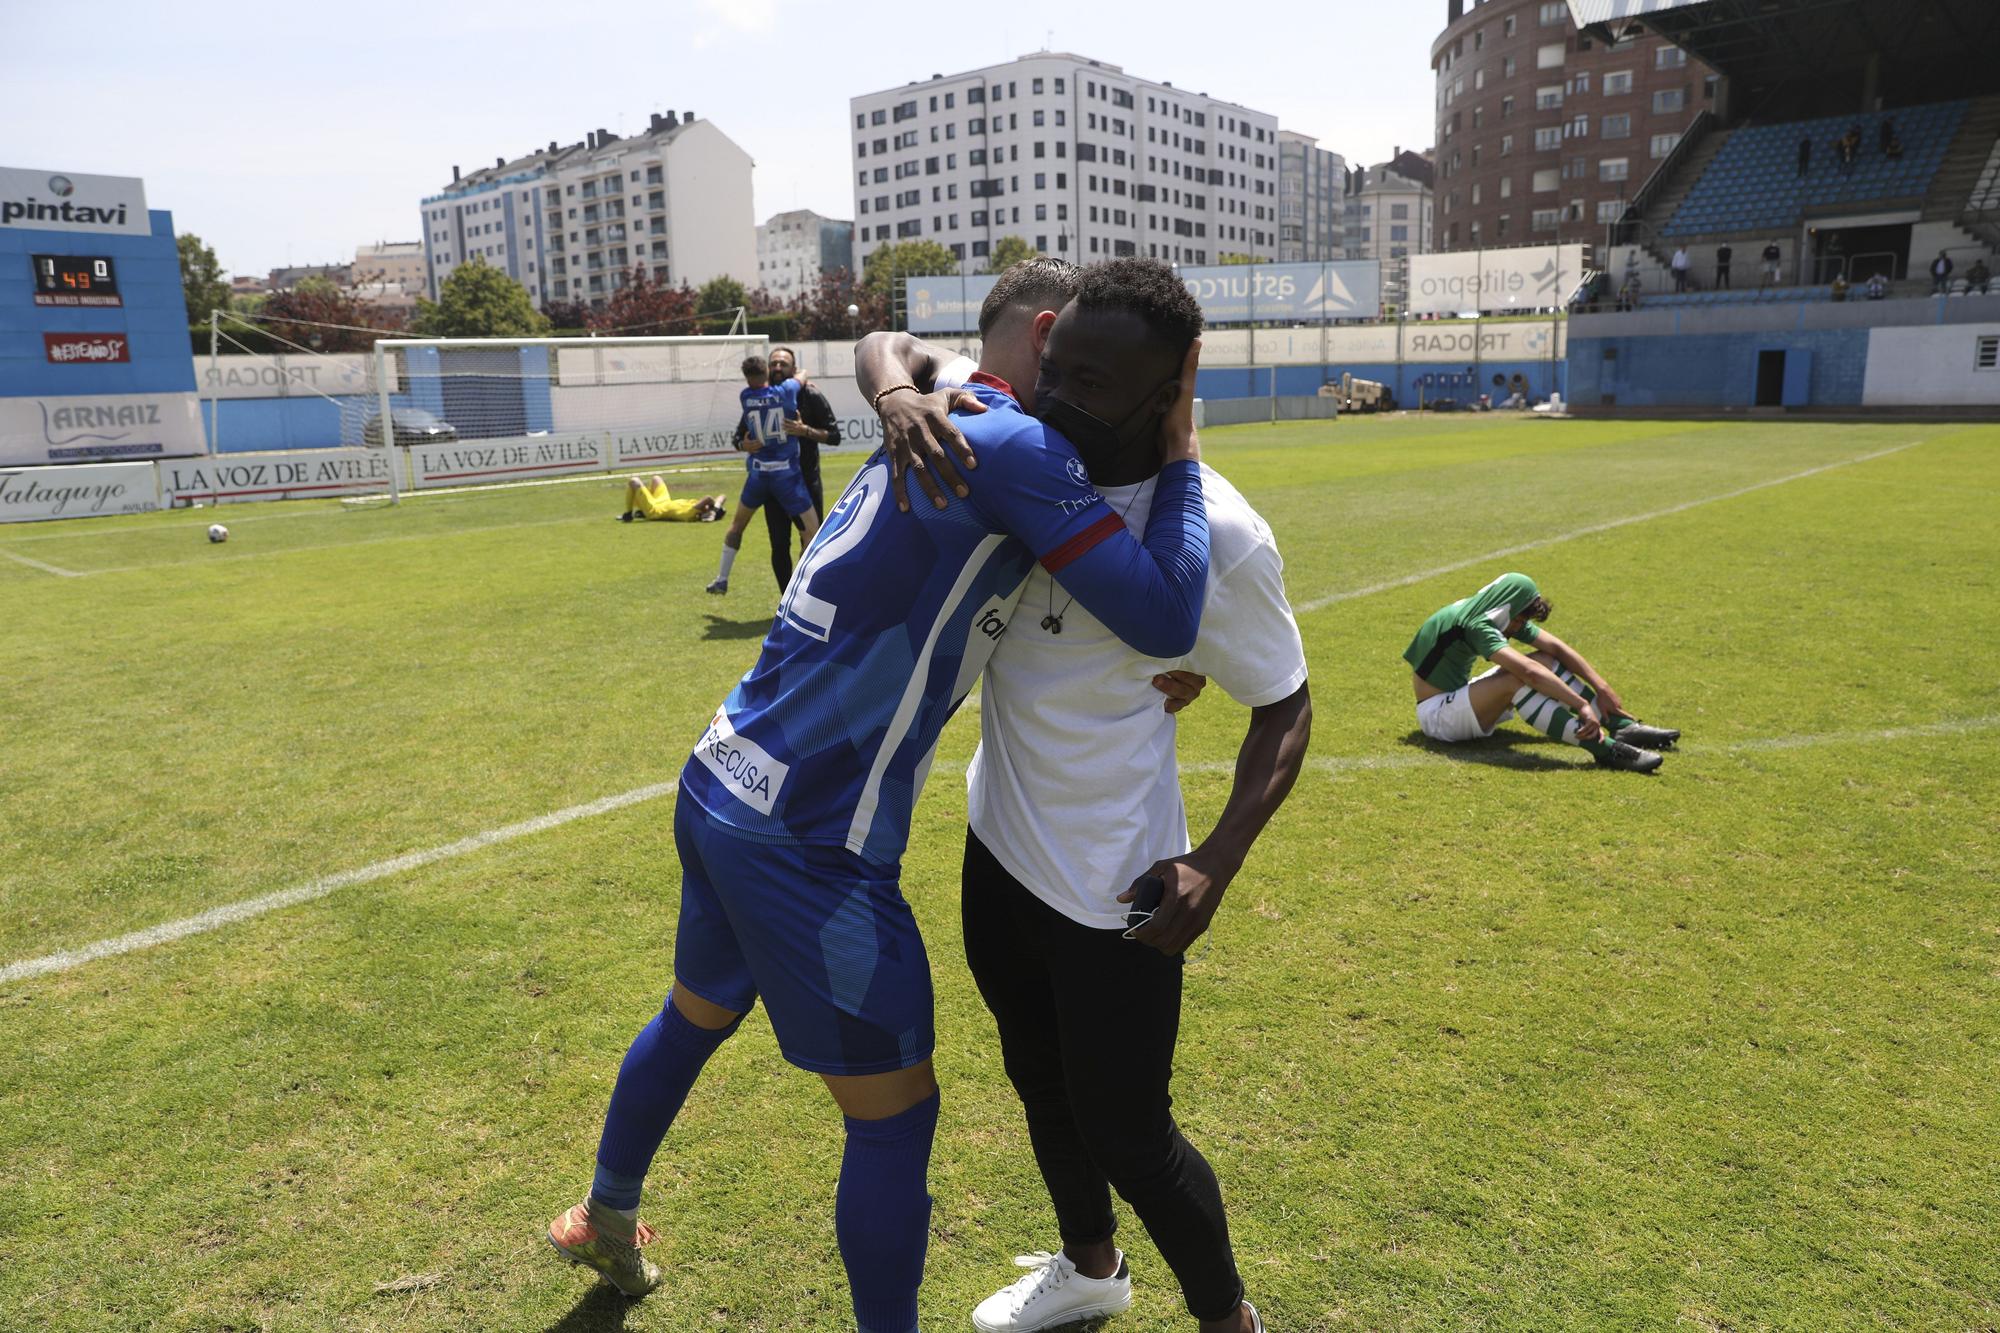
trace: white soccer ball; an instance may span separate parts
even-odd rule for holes
[[[210,525],[207,530],[208,540],[212,543],[222,543],[228,540],[229,532],[225,526],[219,523]]]

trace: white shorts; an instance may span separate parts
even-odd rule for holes
[[[1440,742],[1453,743],[1480,739],[1490,736],[1500,723],[1512,716],[1512,709],[1501,715],[1492,728],[1481,728],[1473,707],[1468,686],[1421,701],[1416,706],[1417,719],[1423,735]],[[1476,679],[1484,679],[1497,673],[1502,669],[1495,667]]]

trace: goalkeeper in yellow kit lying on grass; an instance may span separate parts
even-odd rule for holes
[[[726,495],[701,496],[693,500],[676,500],[672,498],[662,476],[656,474],[645,484],[635,477],[628,479],[626,490],[626,509],[619,517],[622,522],[641,520],[678,522],[718,522],[725,514]]]

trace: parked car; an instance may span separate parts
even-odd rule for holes
[[[425,444],[455,442],[460,438],[454,427],[426,410],[415,408],[391,408],[391,419],[394,443],[403,447]],[[380,447],[382,436],[379,411],[365,420],[363,431],[363,443],[371,447]]]

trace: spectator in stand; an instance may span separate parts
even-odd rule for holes
[[[1985,257],[1978,257],[1968,270],[1966,281],[1968,296],[1976,291],[1980,295],[1990,295],[1990,291],[1992,276]]]
[[[1955,265],[1946,251],[1942,250],[1929,268],[1933,282],[1933,295],[1949,295],[1952,274],[1955,270]]]
[[[1813,148],[1811,139],[1809,135],[1801,138],[1798,145],[1797,156],[1797,172],[1798,178],[1803,179],[1809,175]]]
[[[1845,302],[1848,298],[1850,285],[1845,275],[1841,273],[1836,273],[1831,287],[1831,299],[1836,302]]]
[[[1632,311],[1637,309],[1640,301],[1641,284],[1635,271],[1628,271],[1617,298],[1617,308],[1621,311]]]
[[[1904,146],[1898,137],[1890,140],[1883,150],[1884,156],[1889,161],[1900,161],[1904,155]]]
[[[1733,290],[1731,271],[1733,256],[1733,248],[1726,243],[1718,247],[1716,254],[1716,275],[1715,284],[1716,290]]]
[[[1780,245],[1774,240],[1767,244],[1762,253],[1763,269],[1763,279],[1759,290],[1769,287],[1779,282],[1782,276],[1782,254]]]
[[[1878,150],[1887,158],[1898,154],[1892,152],[1892,147],[1900,152],[1900,144],[1896,127],[1893,117],[1885,117],[1879,122],[1878,133]]]
[[[1859,125],[1853,125],[1837,143],[1836,147],[1842,175],[1851,175],[1856,165],[1863,140]]]
[[[1886,298],[1888,287],[1886,276],[1878,270],[1869,279],[1865,288],[1866,298],[1871,301],[1878,301]]]
[[[1671,260],[1671,265],[1676,292],[1685,292],[1687,288],[1691,259],[1684,245],[1677,249]]]

